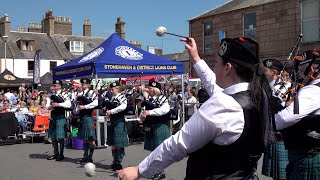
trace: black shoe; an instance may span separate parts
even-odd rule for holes
[[[158,180],[165,179],[166,178],[165,173],[161,173],[154,175],[152,178],[152,180]]]
[[[47,160],[54,160],[58,158],[58,156],[56,155],[54,155],[49,157],[48,156]]]
[[[90,157],[87,162],[93,163],[93,161]]]
[[[118,163],[113,166],[115,167],[111,169],[114,171],[115,171],[123,169],[122,165]]]
[[[88,158],[82,158],[80,161],[80,165],[82,165],[82,166],[86,164],[88,162]]]
[[[61,154],[57,159],[56,157],[56,161],[62,161],[64,158],[63,154],[62,156]]]

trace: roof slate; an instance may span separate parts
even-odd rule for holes
[[[53,40],[57,46],[58,47],[63,59],[68,60],[72,60],[78,57],[91,51],[98,46],[103,43],[106,39],[107,38],[93,37],[82,36],[66,35],[59,35],[57,34],[53,36]],[[67,48],[65,44],[66,42],[70,42],[68,41],[81,41],[83,42],[84,50],[83,54],[79,54],[77,55],[70,52]]]
[[[41,49],[41,59],[58,60],[62,60],[62,58],[51,38],[46,34],[45,33],[23,32],[17,32],[11,31],[9,35],[8,41],[7,41],[11,52],[16,59],[33,59],[34,57],[35,52],[39,49]],[[34,51],[21,51],[17,43],[20,40],[34,40],[35,42],[35,47]]]

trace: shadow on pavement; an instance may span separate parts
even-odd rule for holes
[[[103,172],[108,174],[111,177],[117,178],[118,173],[111,170],[111,165],[107,165],[100,162],[104,161],[105,160],[100,160],[102,161],[94,162],[96,169],[95,171],[99,172]],[[49,157],[53,155],[48,151],[42,154],[29,154],[29,158],[34,159],[42,159],[47,160],[48,156]],[[80,165],[80,159],[82,158],[77,158],[73,159],[73,158],[66,157],[60,162],[68,162],[73,163],[79,165],[77,168],[84,168],[84,166]],[[52,161],[54,161],[53,159]]]
[[[43,159],[47,160],[48,157],[52,156],[52,154],[48,154],[48,152],[46,152],[42,154],[31,154],[28,156],[32,159]],[[68,157],[66,157],[61,161],[66,162],[70,162],[75,164],[79,164],[79,162],[81,158],[77,158],[73,159]]]

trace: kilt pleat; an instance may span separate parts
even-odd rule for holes
[[[55,121],[56,127],[54,128],[49,128],[48,133],[48,137],[51,138],[66,138],[66,133],[67,135],[65,127],[66,123],[66,119],[65,116],[56,116],[58,117],[53,117],[53,118]]]
[[[107,144],[111,146],[120,147],[127,147],[128,145],[128,137],[126,124],[124,119],[119,119],[112,124],[114,125],[108,126],[107,133]]]
[[[304,152],[297,150],[289,150],[289,161],[292,162],[296,162],[292,167],[292,169],[289,174],[289,179],[292,180],[320,180],[320,154],[319,152],[310,154],[307,154],[305,150]]]
[[[284,142],[282,141],[278,141],[277,143],[271,144],[265,149],[264,154],[262,170],[262,174],[268,177],[271,177],[275,179],[285,179],[286,177],[286,167],[289,162],[288,159],[288,152],[285,148]]]
[[[85,116],[81,118],[81,125],[79,129],[79,138],[83,140],[96,140],[96,135],[94,126],[94,122],[92,116]]]
[[[164,140],[170,137],[170,131],[168,125],[163,123],[160,123],[156,124],[152,127],[150,132],[146,133],[145,132],[144,149],[151,151],[152,151],[158,147]]]

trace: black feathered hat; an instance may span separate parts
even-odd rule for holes
[[[225,38],[221,40],[220,48],[219,51],[218,55],[224,60],[234,63],[242,67],[246,67],[252,69],[252,65],[258,64],[259,62],[259,46],[257,42],[249,38],[239,37],[241,38]]]

